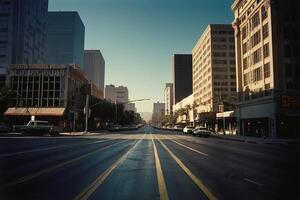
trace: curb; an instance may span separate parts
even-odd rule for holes
[[[241,142],[255,144],[300,144],[300,140],[298,141],[270,141],[266,140],[258,141],[243,139],[235,138],[230,138],[222,136],[216,135],[212,135],[212,137],[213,137],[225,140]]]

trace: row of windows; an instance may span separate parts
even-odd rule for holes
[[[262,69],[262,67],[259,67],[250,72],[249,72],[245,74],[244,75],[244,86],[245,86],[253,82],[256,82],[262,80],[263,76],[264,75],[264,78],[266,78],[270,77],[271,72],[270,71],[270,63],[266,63],[263,67],[264,68]],[[261,71],[263,70],[264,70],[265,71]],[[263,74],[261,73],[265,73]]]
[[[243,27],[241,31],[242,35],[242,39],[244,40],[249,34],[251,31],[252,30],[256,28],[256,27],[260,25],[260,11],[257,11],[252,17],[250,20],[249,26],[248,24]],[[267,20],[268,14],[267,10],[265,6],[262,6],[261,11],[261,17],[263,22],[266,18]]]
[[[226,60],[225,60],[217,59],[219,60],[215,59],[213,60],[213,64],[226,64],[235,65],[235,60],[229,60],[229,62]]]
[[[229,31],[220,30],[218,31],[214,30],[210,32],[214,35],[220,34],[221,35],[229,34],[227,35],[233,35],[234,33],[235,32],[231,30]]]
[[[257,45],[261,42],[261,31],[259,30],[251,36],[250,40],[245,42],[242,46],[242,50],[243,54],[246,54],[249,50]],[[262,31],[262,35],[263,39],[267,38],[269,35],[269,31],[268,24],[267,24],[263,26]]]
[[[227,75],[221,74],[217,74],[212,77],[215,79],[226,79],[230,78],[231,79],[235,79],[236,77],[236,75],[231,74],[233,75],[229,75],[225,74]]]
[[[223,52],[213,52],[213,57],[226,57],[228,53],[229,58],[230,57],[235,57],[235,53],[233,52],[227,52],[229,53]]]
[[[268,43],[263,46],[263,49],[260,48],[256,50],[253,54],[243,59],[243,68],[244,70],[248,68],[248,67],[257,63],[261,61],[262,59],[262,55],[264,59],[265,58],[269,57],[270,54],[269,43]],[[263,56],[262,54],[263,51]]]

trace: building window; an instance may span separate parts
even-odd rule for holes
[[[263,39],[267,38],[269,35],[269,29],[268,24],[269,23],[265,24],[262,28]]]
[[[260,11],[256,12],[252,18],[252,29],[253,29],[259,25],[260,23],[260,17],[259,12]]]
[[[255,64],[259,62],[260,60],[261,62],[261,48],[257,50],[253,53],[253,64]]]
[[[261,9],[262,21],[264,21],[268,16],[268,11],[265,5],[263,5]]]
[[[269,55],[269,43],[268,43],[264,45],[263,48],[263,54],[264,58],[268,57]]]
[[[265,85],[265,88],[266,90],[270,89],[270,83],[269,83]]]
[[[261,40],[260,30],[256,32],[251,38],[251,44],[252,48],[256,46]]]
[[[248,33],[247,29],[247,25],[243,27],[242,30],[242,39],[245,39],[247,36],[247,31]]]
[[[213,55],[215,57],[226,57],[226,52],[214,52]]]
[[[264,63],[264,78],[266,78],[270,77],[270,63],[266,63],[265,65]]]
[[[250,83],[251,75],[249,72],[245,74],[244,75],[244,86],[248,85]]]
[[[248,61],[247,57],[243,59],[243,68],[244,70],[248,68],[248,64],[247,59]]]
[[[258,81],[262,79],[262,74],[261,70],[262,72],[261,67],[258,67],[260,68],[255,68],[257,69],[253,70],[253,80],[254,82]]]
[[[215,37],[211,40],[213,40],[213,42],[225,42],[228,40],[224,37]]]
[[[213,64],[227,64],[227,60],[213,60]]]
[[[247,53],[248,49],[248,42],[245,42],[242,46],[242,48],[243,54]]]

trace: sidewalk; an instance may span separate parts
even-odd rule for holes
[[[212,136],[218,138],[227,140],[243,142],[247,143],[262,144],[300,144],[300,139],[282,139],[262,138],[245,136],[235,135],[230,135],[216,134],[212,134]]]
[[[98,135],[102,135],[107,133],[105,131],[101,132],[87,132],[83,131],[81,132],[66,132],[60,133],[60,135],[65,136],[85,136]]]

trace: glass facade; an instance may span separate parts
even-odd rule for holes
[[[4,0],[0,2],[0,74],[5,74],[7,66],[10,64],[20,64],[45,63],[45,52],[46,30],[46,18],[48,7],[48,0]]]
[[[46,52],[47,64],[75,64],[80,66],[82,69],[84,65],[84,42],[85,28],[82,22],[80,17],[77,12],[48,12],[47,19],[47,40],[46,45],[47,47]]]

